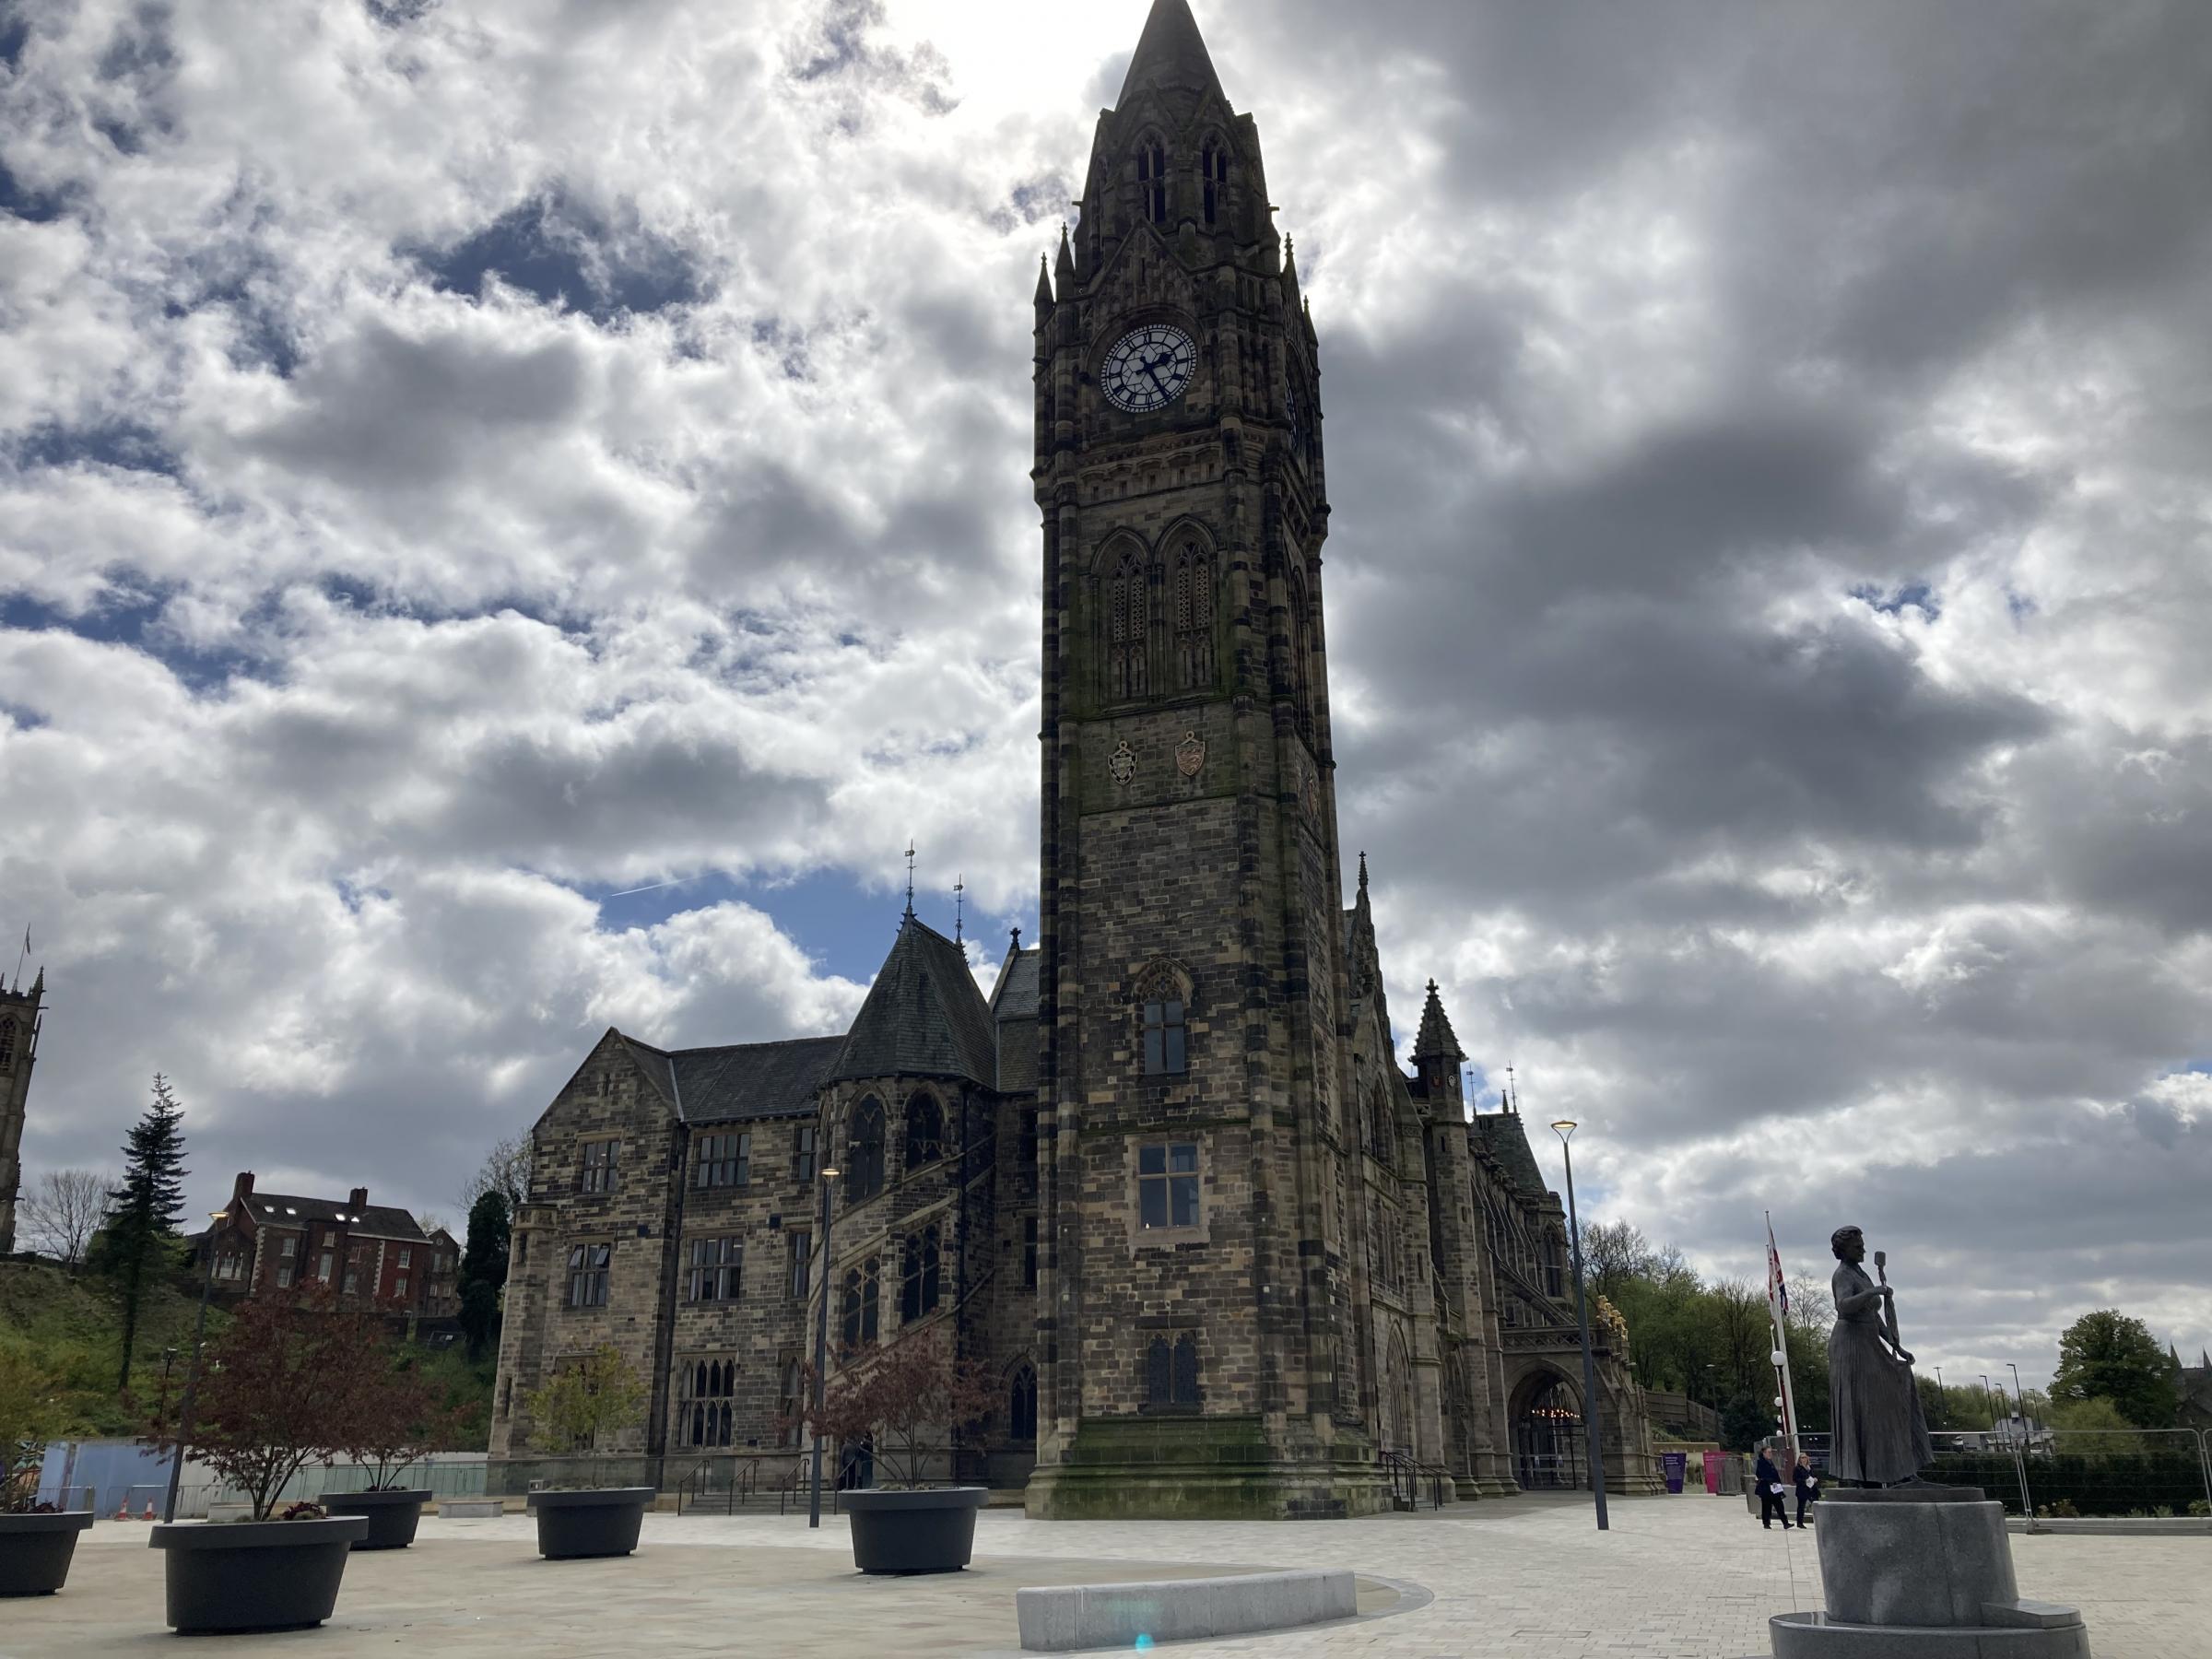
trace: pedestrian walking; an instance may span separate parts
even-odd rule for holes
[[[1771,1530],[1775,1520],[1781,1520],[1784,1531],[1791,1528],[1783,1499],[1786,1488],[1768,1446],[1762,1444],[1759,1450],[1754,1477],[1760,1501],[1760,1518],[1763,1528]]]
[[[1799,1452],[1793,1473],[1796,1502],[1796,1523],[1800,1528],[1807,1526],[1807,1509],[1818,1500],[1819,1495],[1818,1479],[1806,1453]]]

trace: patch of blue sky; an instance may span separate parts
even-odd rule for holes
[[[0,441],[0,456],[19,469],[63,468],[86,464],[181,477],[181,461],[152,429],[135,422],[119,420],[87,426],[43,424]]]
[[[57,629],[88,641],[134,648],[160,664],[196,695],[215,694],[239,679],[274,680],[277,667],[266,655],[240,648],[200,646],[178,637],[161,619],[171,590],[119,589],[109,600],[76,616],[21,594],[0,596],[0,628],[28,631]]]
[[[626,313],[649,313],[700,300],[705,292],[696,263],[687,252],[639,226],[615,226],[557,191],[526,200],[477,231],[444,248],[405,248],[441,289],[479,297],[490,274],[546,304],[582,312],[603,324]]]
[[[598,904],[600,931],[618,932],[657,925],[677,915],[725,902],[743,902],[768,915],[823,972],[864,983],[871,982],[894,944],[904,906],[904,892],[869,888],[845,870],[824,868],[795,876],[736,877],[717,871],[666,883],[639,883],[633,891],[614,884],[585,884],[575,889]],[[975,905],[965,907],[964,932],[992,961],[1004,954],[1011,926],[1021,925],[1027,944],[1035,944],[1034,907],[1017,919],[980,915]],[[956,931],[956,898],[949,890],[917,889],[914,907],[918,919],[948,936]]]
[[[1930,622],[1941,616],[1941,605],[1930,584],[1923,582],[1913,582],[1888,590],[1873,584],[1861,584],[1849,590],[1851,594],[1878,612],[1894,615],[1909,608],[1919,609]]]
[[[29,37],[29,19],[27,12],[9,17],[0,17],[0,66],[12,72],[19,67],[23,53]]]

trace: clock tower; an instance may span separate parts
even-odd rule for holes
[[[1359,1144],[1345,1112],[1349,1020],[1319,557],[1327,527],[1316,338],[1270,204],[1255,124],[1229,104],[1186,0],[1155,0],[1115,108],[1100,112],[1077,223],[1036,288],[1034,481],[1043,540],[1038,1461],[1028,1505],[1036,1515],[1314,1516],[1365,1512],[1385,1503],[1365,1414],[1366,1290],[1349,1238]]]

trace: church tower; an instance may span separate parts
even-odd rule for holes
[[[1346,1236],[1347,1174],[1358,1146],[1341,1117],[1347,1009],[1319,553],[1327,529],[1315,336],[1271,207],[1255,124],[1229,104],[1186,0],[1155,0],[1115,108],[1100,112],[1077,224],[1036,288],[1034,482],[1044,537],[1040,1113],[1039,1447],[1028,1503],[1035,1515],[1324,1515],[1365,1512],[1385,1503],[1360,1406],[1360,1270]]]
[[[44,989],[42,966],[27,992],[18,980],[13,990],[0,982],[0,1256],[17,1249],[17,1213],[21,1183],[20,1147],[26,1118],[28,1090],[35,1056]]]

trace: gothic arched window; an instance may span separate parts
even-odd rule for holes
[[[1034,1443],[1037,1429],[1038,1382],[1034,1367],[1025,1359],[1018,1363],[1011,1376],[1008,1395],[1009,1439],[1018,1443]]]
[[[12,1070],[17,1037],[17,1025],[15,1019],[11,1017],[0,1021],[0,1072]]]
[[[1386,1166],[1394,1167],[1394,1141],[1387,1097],[1379,1089],[1372,1097],[1371,1104],[1370,1146],[1374,1156]]]
[[[944,1157],[943,1112],[935,1097],[925,1092],[919,1092],[910,1099],[906,1112],[905,1135],[905,1168],[911,1172]]]
[[[698,1360],[682,1378],[683,1384],[677,1418],[684,1442],[693,1447],[729,1447],[732,1443],[732,1416],[736,1373],[735,1360]]]
[[[870,1256],[857,1267],[848,1269],[844,1277],[841,1332],[844,1347],[849,1350],[876,1343],[879,1331],[879,1300],[880,1258]]]
[[[852,1122],[847,1194],[849,1201],[865,1200],[882,1191],[886,1170],[886,1120],[882,1103],[872,1096],[863,1100],[854,1112]]]
[[[1174,571],[1174,624],[1179,690],[1211,689],[1215,679],[1214,632],[1215,569],[1209,552],[1194,540],[1185,542],[1177,555]]]
[[[1312,712],[1308,696],[1311,649],[1306,591],[1303,582],[1294,572],[1285,586],[1289,611],[1288,634],[1289,682],[1288,688],[1301,730],[1311,731]]]
[[[914,1322],[937,1307],[941,1299],[941,1254],[939,1228],[934,1222],[916,1234],[910,1235],[905,1239],[901,1292],[901,1319],[903,1323]]]
[[[1151,618],[1151,601],[1147,570],[1137,552],[1132,547],[1122,554],[1107,582],[1106,598],[1107,694],[1113,700],[1130,700],[1149,694],[1148,651]]]
[[[1229,154],[1226,145],[1218,138],[1208,138],[1202,155],[1203,206],[1205,221],[1209,227],[1216,223],[1218,211],[1226,194],[1223,188],[1229,179]]]
[[[1152,224],[1163,226],[1168,223],[1166,154],[1164,146],[1156,136],[1148,135],[1140,141],[1137,152],[1137,173],[1144,213]]]

